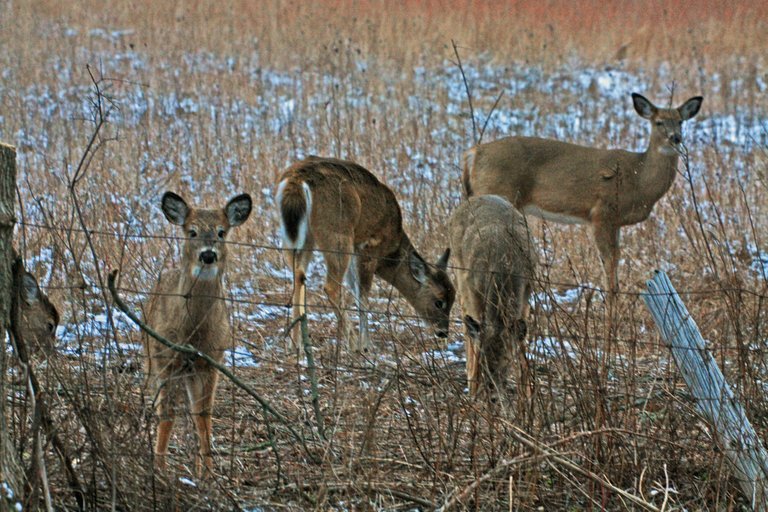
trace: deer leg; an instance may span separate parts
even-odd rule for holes
[[[155,390],[154,405],[158,421],[157,431],[154,451],[156,458],[156,465],[158,469],[163,470],[167,464],[168,447],[175,420],[175,415],[179,389],[179,382],[177,377],[178,363],[174,351],[159,344],[150,339],[147,342],[148,384]]]
[[[491,325],[487,329],[484,335],[482,342],[479,347],[480,354],[479,361],[479,372],[483,372],[486,391],[489,399],[495,396],[501,397],[503,395],[504,385],[508,376],[510,367],[510,360],[513,355],[512,352],[517,351],[518,347],[510,347],[509,344],[515,342],[507,338],[506,333]]]
[[[218,372],[206,363],[201,362],[199,367],[196,363],[193,374],[186,378],[186,387],[190,403],[190,408],[198,437],[199,447],[195,463],[195,470],[198,477],[203,475],[203,465],[208,474],[212,474],[213,468],[213,463],[211,442],[212,434],[212,412],[218,380]]]
[[[619,287],[618,278],[618,266],[619,252],[620,232],[619,228],[608,224],[600,223],[595,223],[593,227],[596,244],[599,251],[605,274],[608,292],[609,309],[612,305]]]
[[[470,338],[466,344],[467,372],[467,378],[470,396],[476,396],[478,389],[478,367],[479,351],[474,340]]]
[[[175,410],[178,397],[178,384],[175,377],[158,379],[157,384],[156,407],[156,413],[159,419],[155,447],[156,464],[159,469],[164,469],[167,463],[168,447],[175,420]]]
[[[358,311],[359,321],[359,338],[357,350],[366,351],[371,347],[368,320],[368,298],[372,284],[375,266],[375,262],[372,264],[368,259],[358,256],[352,258],[350,266],[347,273],[347,278],[348,285],[354,297]]]
[[[293,351],[299,346],[300,328],[296,320],[305,314],[306,300],[306,269],[311,258],[312,254],[312,250],[302,250],[300,251],[290,251],[288,258],[289,264],[293,270],[293,293],[292,298],[293,314],[292,323],[294,324],[291,330],[289,340],[289,349]]]
[[[479,385],[478,378],[478,373],[480,362],[480,347],[478,347],[478,342],[480,334],[480,326],[475,319],[466,314],[464,318],[465,336],[466,361],[467,377],[470,395],[476,397]]]
[[[479,386],[480,347],[478,345],[480,341],[483,317],[482,313],[484,298],[471,290],[469,283],[469,274],[465,271],[458,270],[457,277],[458,293],[464,317],[466,361],[467,378],[470,396],[476,396]]]
[[[349,344],[350,348],[355,348],[355,341],[351,335],[347,315],[344,307],[343,292],[343,281],[350,263],[353,253],[353,245],[350,239],[340,237],[329,245],[330,250],[325,252],[325,258],[327,269],[327,275],[324,289],[333,308],[338,320],[338,336],[340,340],[346,340]]]

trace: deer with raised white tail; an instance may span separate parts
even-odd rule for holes
[[[505,380],[516,358],[518,385],[527,388],[531,384],[525,354],[526,320],[529,310],[529,301],[536,268],[536,256],[524,217],[504,198],[493,194],[468,198],[454,211],[449,221],[449,236],[458,293],[467,337],[466,342],[467,376],[471,395],[475,396],[480,391],[490,394],[501,391]]]
[[[162,197],[161,208],[168,221],[181,227],[185,237],[180,265],[162,275],[152,293],[146,312],[147,322],[161,335],[173,343],[190,346],[220,362],[229,345],[230,331],[222,279],[227,265],[227,236],[231,229],[244,223],[251,213],[252,201],[248,194],[237,195],[221,209],[204,209],[192,208],[179,196],[172,192],[166,192]],[[158,467],[164,467],[171,433],[182,391],[186,394],[200,447],[195,462],[196,473],[201,476],[203,465],[210,473],[214,467],[211,453],[212,413],[218,380],[218,371],[202,359],[196,359],[172,350],[148,335],[144,340],[147,353],[147,375],[156,390],[155,403],[159,422],[155,447]]]
[[[562,223],[579,223],[591,225],[605,273],[610,299],[618,289],[618,266],[620,243],[620,227],[646,221],[655,204],[671,187],[677,170],[678,156],[682,148],[682,123],[697,115],[702,103],[702,96],[693,97],[677,108],[658,108],[640,94],[632,93],[635,111],[650,122],[651,130],[647,151],[638,153],[615,149],[611,150],[580,146],[555,140],[532,137],[510,137],[479,145],[467,151],[463,158],[463,184],[466,195],[497,194],[506,198],[517,208],[525,213]]]
[[[394,193],[365,168],[349,161],[311,156],[292,165],[278,180],[277,195],[283,245],[294,276],[293,305],[295,319],[304,314],[306,269],[315,249],[321,250],[328,269],[324,288],[338,319],[339,337],[348,341],[353,350],[367,350],[370,346],[367,316],[369,293],[375,274],[391,284],[403,295],[419,314],[433,325],[438,336],[447,337],[450,311],[456,294],[446,271],[449,254],[448,249],[434,265],[428,264],[416,250],[403,229],[401,212]],[[357,340],[351,333],[343,299],[343,283],[345,279],[359,312],[359,330]],[[296,345],[295,328],[291,334],[291,346]]]

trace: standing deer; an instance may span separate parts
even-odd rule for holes
[[[181,197],[171,192],[165,192],[161,202],[162,211],[170,223],[181,226],[186,237],[183,247],[181,264],[161,277],[154,289],[145,314],[148,322],[161,335],[175,344],[188,345],[220,362],[228,345],[229,325],[222,280],[227,264],[227,235],[230,229],[246,221],[252,209],[252,200],[248,194],[238,195],[229,201],[223,209],[191,209]],[[211,450],[212,421],[211,417],[219,373],[206,362],[174,351],[150,337],[146,337],[147,363],[146,374],[156,389],[156,410],[159,420],[155,450],[159,467],[164,467],[180,392],[185,389],[199,442],[199,451],[195,466],[197,475],[201,475],[203,463],[209,472],[213,469]]]
[[[611,299],[618,289],[619,236],[621,227],[641,222],[648,218],[654,205],[670,188],[677,171],[678,156],[682,143],[682,123],[698,114],[703,98],[699,96],[690,99],[677,108],[658,108],[643,96],[633,93],[632,98],[636,112],[651,123],[651,134],[647,150],[641,153],[585,147],[554,140],[531,137],[510,137],[477,146],[467,151],[463,158],[463,184],[467,196],[493,193],[505,197],[523,212],[557,222],[590,224],[601,258]]]
[[[518,386],[528,387],[530,383],[524,343],[527,332],[526,320],[529,309],[529,301],[536,264],[536,256],[529,235],[524,217],[506,200],[496,194],[469,198],[456,209],[449,220],[450,247],[454,258],[458,292],[466,330],[467,376],[471,395],[475,396],[481,390],[488,393],[501,389],[516,354],[519,363]]]
[[[370,172],[354,162],[311,156],[294,164],[281,175],[277,189],[277,204],[280,211],[281,233],[288,260],[294,275],[293,305],[295,319],[304,314],[306,269],[315,248],[322,251],[327,267],[327,274],[324,288],[338,319],[339,338],[348,340],[351,350],[367,350],[370,345],[367,316],[368,298],[375,274],[394,286],[410,303],[418,313],[435,327],[437,336],[447,337],[449,314],[456,294],[446,271],[450,251],[446,250],[434,266],[427,263],[415,249],[403,228],[400,208],[393,192]],[[355,341],[351,334],[342,296],[342,282],[345,278],[359,311],[359,338]],[[295,344],[295,328],[291,336],[291,346]]]

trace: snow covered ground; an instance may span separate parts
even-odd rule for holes
[[[217,55],[205,52],[188,53],[181,61],[150,62],[139,49],[93,54],[104,77],[126,77],[115,85],[114,97],[119,107],[110,120],[117,133],[141,131],[150,123],[166,130],[162,141],[147,139],[145,148],[136,148],[128,169],[155,185],[164,179],[152,175],[179,173],[191,194],[200,195],[214,183],[223,196],[239,191],[235,173],[259,160],[257,152],[227,154],[226,148],[213,147],[216,171],[207,182],[193,179],[186,171],[199,165],[200,149],[194,142],[202,133],[217,141],[220,133],[232,134],[238,147],[258,147],[258,141],[292,137],[297,141],[296,152],[273,164],[280,167],[305,154],[328,154],[328,149],[317,144],[320,132],[328,129],[326,110],[341,119],[362,112],[381,120],[394,111],[407,111],[410,115],[390,119],[393,132],[405,128],[397,123],[414,121],[428,131],[429,144],[404,147],[405,161],[392,148],[381,148],[387,180],[397,191],[407,216],[418,215],[418,183],[437,184],[456,201],[460,191],[448,189],[445,167],[452,170],[471,138],[465,90],[455,65],[447,60],[433,68],[394,71],[385,90],[369,90],[363,77],[369,66],[363,59],[356,63],[355,76],[321,74],[308,70],[279,71],[263,68],[257,55]],[[465,63],[465,72],[478,106],[477,121],[482,124],[494,99],[503,91],[504,96],[487,120],[486,140],[506,134],[537,135],[579,142],[641,150],[647,141],[647,125],[632,110],[629,95],[636,90],[653,97],[648,76],[618,68],[586,68],[573,62],[551,72],[532,65],[522,69],[485,63],[480,55],[479,64]],[[9,133],[5,112],[0,112],[0,138],[17,144],[20,175],[33,177],[42,169],[59,169],[59,162],[73,160],[50,123],[66,124],[91,115],[92,88],[85,73],[77,74],[67,56],[50,56],[50,81],[16,89],[10,69],[3,70],[0,93],[23,104],[28,122]],[[753,179],[741,156],[768,144],[764,113],[744,109],[721,113],[707,108],[706,95],[714,95],[722,87],[739,87],[742,77],[709,76],[703,112],[686,126],[686,142],[691,152],[692,172],[701,172],[701,151],[716,143],[723,159],[733,167],[729,172],[747,180]],[[102,338],[110,328],[102,308],[97,307],[82,321],[74,323],[66,318],[58,331],[60,348],[65,352],[81,350],[77,340]],[[216,88],[181,82],[191,76],[232,75],[244,76],[249,91],[241,97],[217,94]],[[259,304],[235,315],[240,322],[261,322],[285,317],[286,309],[275,304]],[[448,362],[463,361],[459,323],[446,349],[426,352],[424,358],[441,358]],[[573,346],[546,338],[531,340],[534,353],[543,357],[563,352],[572,357]],[[266,179],[257,193],[257,215],[267,218],[273,208],[271,183]],[[571,303],[579,299],[579,288],[537,297],[544,310],[551,309],[552,302]],[[290,274],[267,259],[253,272],[290,284]],[[151,232],[164,229],[159,215],[145,225],[91,226],[116,232],[129,228]],[[753,244],[749,248],[754,273],[765,275],[768,255]],[[250,351],[239,348],[225,356],[237,366],[259,366]],[[110,199],[115,207],[135,209],[145,201],[113,191]],[[127,31],[94,29],[88,35],[110,41],[122,39]],[[123,334],[136,331],[130,321],[115,311],[114,328]],[[32,262],[37,268],[50,268],[54,253],[43,249]],[[55,203],[59,198],[46,197],[33,187],[21,189],[22,197]],[[319,262],[310,269],[309,285],[316,290],[321,287],[322,273]],[[546,113],[539,104],[516,102],[516,97],[551,97]],[[664,67],[654,71],[654,83],[672,83],[675,77]],[[148,73],[168,81],[161,87],[149,86],[138,79]],[[41,211],[30,206],[26,213],[28,222],[42,221]],[[232,296],[254,296],[254,287],[232,289]],[[758,75],[754,87],[763,94],[768,88],[765,78]],[[331,313],[314,313],[310,321],[333,320]],[[175,158],[157,146],[172,142]],[[122,348],[137,354],[139,345],[128,343]],[[267,243],[276,244],[276,237],[267,233]],[[188,138],[191,123],[198,132]],[[656,98],[659,104],[666,104],[666,98]]]

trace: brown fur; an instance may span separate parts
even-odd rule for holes
[[[40,289],[36,279],[32,274],[24,270],[21,279],[21,289],[18,296],[19,314],[19,331],[31,353],[41,352],[49,354],[55,350],[55,343],[56,329],[60,320],[59,314],[56,308],[44,292]],[[21,259],[16,256],[15,268],[22,269]],[[14,300],[18,300],[15,295]]]
[[[677,109],[657,108],[641,95],[633,94],[635,110],[651,123],[651,135],[647,150],[641,153],[585,147],[553,140],[530,137],[510,137],[479,145],[465,153],[463,180],[466,195],[500,194],[522,211],[560,222],[591,224],[611,294],[618,288],[617,266],[619,257],[619,228],[646,220],[654,205],[670,188],[677,170],[678,146],[682,139],[682,123],[698,113],[702,97],[691,98]]]
[[[229,326],[227,309],[222,297],[226,296],[222,283],[227,261],[227,245],[225,241],[229,229],[244,222],[250,213],[251,203],[250,197],[242,195],[232,199],[224,209],[190,209],[176,194],[166,193],[163,198],[163,210],[170,222],[182,226],[186,238],[179,267],[164,273],[155,287],[146,310],[147,321],[161,335],[175,344],[189,345],[218,361],[222,361],[224,351],[229,345]],[[212,470],[211,442],[212,426],[211,417],[219,373],[203,360],[190,358],[168,348],[153,338],[146,336],[147,364],[146,374],[156,390],[156,409],[160,419],[155,450],[159,466],[164,466],[170,436],[176,413],[176,405],[184,389],[191,402],[190,406],[199,440],[199,455],[196,461],[196,470],[200,475],[203,463],[208,470]],[[217,253],[215,262],[205,263],[202,257],[207,250]],[[219,236],[223,229],[224,237]]]
[[[524,341],[527,329],[525,320],[528,314],[530,294],[536,266],[536,257],[523,216],[506,200],[498,196],[485,195],[470,198],[456,209],[449,220],[449,233],[459,298],[466,327],[467,371],[470,393],[475,396],[479,390],[490,393],[495,389],[501,389],[516,355],[518,360],[518,385],[529,385]]]
[[[368,307],[367,299],[375,274],[392,284],[411,303],[418,313],[436,327],[439,335],[446,335],[448,328],[448,316],[456,294],[445,270],[448,252],[434,266],[427,264],[415,249],[403,229],[401,212],[394,193],[367,170],[352,162],[328,158],[310,157],[292,165],[278,180],[279,207],[281,212],[298,201],[305,202],[303,184],[307,184],[312,193],[308,219],[302,219],[306,227],[306,239],[302,247],[292,247],[293,240],[284,240],[284,245],[293,249],[287,252],[288,261],[294,273],[294,318],[303,314],[305,287],[304,283],[306,267],[315,248],[323,252],[328,272],[325,289],[339,322],[339,337],[348,340],[353,349],[367,349],[369,345],[366,311]],[[359,345],[352,339],[343,302],[342,282],[349,266],[358,268],[350,272],[351,280],[359,289],[357,305],[360,312]],[[299,231],[298,227],[288,225],[296,220],[280,215],[285,235]],[[293,205],[288,211],[297,211]]]

